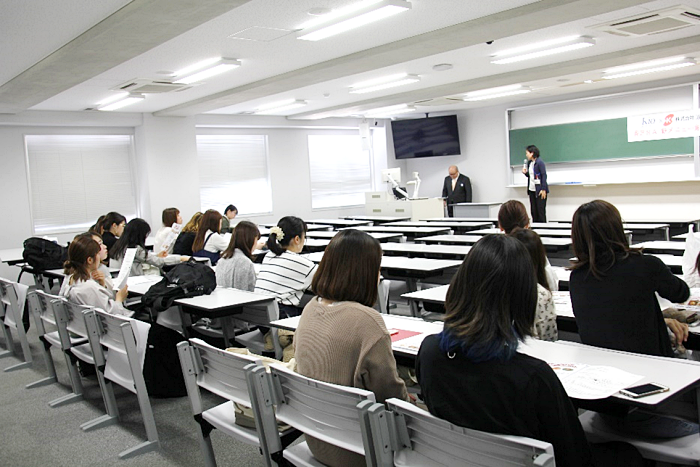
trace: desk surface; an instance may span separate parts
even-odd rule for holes
[[[632,223],[628,224],[623,224],[624,229],[632,231],[639,230],[650,230],[665,229],[669,227],[669,224],[659,223],[637,223],[639,224]],[[546,223],[531,223],[530,226],[533,229],[571,229],[571,222],[548,222]]]
[[[617,393],[612,397],[634,405],[651,407],[657,405],[700,381],[700,362],[679,359],[649,356],[599,348],[564,341],[548,342],[530,339],[519,345],[518,351],[547,362],[556,363],[572,363],[615,367],[631,373],[644,376],[639,383],[654,382],[668,386],[670,391],[638,399],[632,399]],[[421,332],[427,335],[438,333],[442,330],[442,323],[438,322],[429,323],[417,318],[413,318],[382,314],[387,329],[398,329]],[[296,330],[300,317],[295,317],[274,321],[270,325],[283,329]],[[411,356],[417,355],[418,346],[408,348],[401,345],[401,341],[391,343],[395,353]]]
[[[447,227],[452,229],[487,228],[491,226],[492,222],[463,222],[446,220],[444,221],[409,221],[393,222],[385,225],[388,227]]]
[[[140,276],[129,276],[127,279],[127,287],[130,294],[140,295],[144,295],[150,288],[154,284],[161,281],[163,277],[159,275],[144,275]]]
[[[407,271],[420,272],[434,272],[461,266],[462,260],[450,260],[423,258],[410,258],[398,256],[383,256],[381,262],[381,269],[402,269]],[[307,258],[316,263],[320,263],[325,252],[317,252],[305,255]]]
[[[14,263],[20,261],[24,261],[23,256],[23,248],[14,248],[10,249],[0,250],[0,261],[4,263]]]
[[[419,237],[433,235],[450,232],[451,228],[449,227],[442,227],[438,226],[434,227],[426,226],[406,226],[384,225],[380,225],[378,226],[364,226],[354,227],[355,229],[370,233],[374,232],[387,233],[398,233],[414,237],[412,236]]]
[[[416,256],[423,256],[432,254],[447,255],[466,256],[470,250],[472,246],[458,245],[422,244],[420,243],[400,243],[392,242],[390,243],[382,243],[381,246],[384,252],[400,253],[404,253]]]
[[[685,249],[685,243],[677,241],[649,241],[632,245],[633,248],[643,248],[650,251],[657,250],[670,250],[677,251],[682,253]]]
[[[350,216],[344,216],[345,219],[360,220],[375,222],[395,222],[399,221],[410,220],[411,216],[391,216],[369,215],[352,215]]]
[[[484,222],[488,223],[497,224],[499,219],[495,218],[487,218],[465,217],[451,217],[453,218],[447,217],[448,218],[442,217],[436,218],[428,218],[420,219],[420,221],[431,222],[442,222],[446,221],[453,222]]]
[[[309,221],[309,223],[316,224],[321,224],[330,225],[336,227],[349,227],[366,225],[370,225],[373,223],[368,220],[342,219],[314,219]]]
[[[688,238],[690,234],[689,233],[686,233],[682,234],[676,235],[671,238],[675,239],[684,240]],[[695,232],[694,235],[696,238],[700,239],[700,232]]]
[[[307,231],[326,230],[330,229],[331,227],[330,225],[324,224],[307,223]],[[262,236],[263,235],[266,235],[269,233],[269,228],[278,225],[275,223],[263,223],[258,225]],[[263,234],[263,227],[267,232]]]
[[[203,295],[195,297],[179,299],[175,300],[175,303],[190,308],[208,311],[220,311],[239,307],[244,305],[259,304],[273,301],[274,297],[268,295],[239,290],[231,288],[218,287],[209,295]]]
[[[381,242],[390,240],[395,239],[400,239],[403,235],[402,233],[380,232],[366,232],[370,235]],[[317,232],[307,232],[306,239],[332,239],[339,231],[319,231]]]
[[[423,237],[419,239],[420,242],[429,243],[442,243],[465,244],[473,244],[480,240],[484,236],[480,235],[473,235],[439,235],[427,237]],[[556,246],[561,247],[570,246],[572,243],[570,238],[541,237],[543,245],[548,246]]]

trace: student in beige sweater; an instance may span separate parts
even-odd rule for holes
[[[379,313],[371,308],[377,300],[377,290],[382,252],[379,242],[366,233],[349,228],[337,234],[329,244],[313,280],[312,288],[317,295],[304,308],[294,339],[297,370],[302,375],[326,382],[369,390],[375,393],[378,403],[392,397],[409,400],[405,385],[398,375],[391,347],[390,335]],[[329,466],[366,466],[365,457],[306,436],[309,447],[318,460]]]

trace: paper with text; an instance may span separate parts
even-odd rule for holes
[[[548,363],[559,378],[569,397],[580,399],[603,399],[609,397],[630,386],[643,378],[642,376],[626,372],[613,367],[603,366],[595,366],[573,363]]]
[[[127,284],[127,280],[131,271],[132,266],[134,261],[136,252],[136,248],[127,248],[125,252],[124,256],[119,273],[118,277],[113,281],[114,287],[113,285],[114,290],[119,290]]]

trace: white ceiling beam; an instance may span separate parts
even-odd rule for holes
[[[181,0],[134,0],[62,47],[15,77],[0,87],[0,113],[18,113],[100,74],[202,24],[246,3],[251,0],[209,0],[203,1]]]

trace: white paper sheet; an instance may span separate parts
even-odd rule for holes
[[[393,343],[392,346],[393,350],[402,351],[407,353],[416,354],[420,348],[423,341],[430,333],[423,333],[402,339]]]
[[[569,397],[580,399],[601,399],[609,397],[617,393],[621,390],[632,385],[643,378],[643,376],[633,374],[613,367],[603,366],[592,366],[574,363],[548,363],[559,378]]]
[[[125,252],[124,256],[119,273],[118,277],[114,281],[114,290],[119,290],[126,285],[135,257],[136,252],[136,248],[127,248]]]
[[[161,246],[160,251],[169,251],[171,245],[173,245],[182,229],[182,224],[174,223],[171,227],[171,231],[168,235],[164,241]]]

